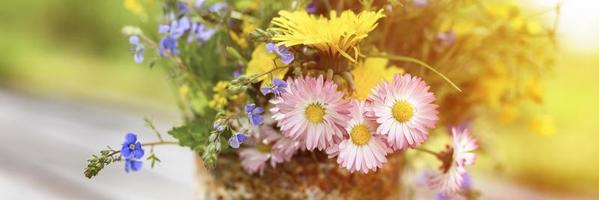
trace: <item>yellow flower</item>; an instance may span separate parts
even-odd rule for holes
[[[539,81],[535,79],[530,79],[532,80],[529,80],[527,85],[526,88],[525,95],[530,99],[539,104],[542,104],[543,102],[544,91],[542,86],[540,82]]]
[[[140,0],[124,0],[124,7],[131,12],[139,16],[144,16],[145,14],[144,8],[139,1]]]
[[[509,124],[511,123],[519,116],[520,112],[519,108],[515,105],[512,103],[507,103],[503,105],[502,105],[500,109],[499,110],[498,118],[501,123],[505,124]]]
[[[555,127],[553,121],[553,120],[550,116],[546,115],[539,115],[532,117],[530,121],[529,122],[529,128],[532,132],[543,135],[551,135],[555,133]]]
[[[224,108],[224,106],[226,106],[228,102],[227,97],[227,86],[229,85],[229,81],[219,81],[213,88],[214,94],[212,99],[208,104],[209,107],[214,108]]]
[[[240,33],[236,33],[232,31],[229,32],[229,36],[230,35],[232,40],[236,43],[242,48],[247,48],[248,46],[248,38],[250,37],[250,33],[254,31],[255,29],[259,27],[259,21],[254,18],[253,17],[244,15],[242,18],[242,22],[241,31]]]
[[[246,75],[249,76],[256,75],[260,75],[268,72],[272,70],[276,67],[273,61],[274,59],[279,67],[286,66],[277,58],[276,54],[268,52],[266,48],[265,44],[262,43],[257,45],[252,54],[251,59],[248,63],[248,66],[246,71]],[[268,85],[272,83],[272,78],[277,78],[282,79],[287,72],[288,68],[278,69],[274,71],[270,75],[262,76],[258,79],[263,81],[262,86]]]
[[[394,74],[397,73],[403,74],[404,70],[400,68],[394,67],[387,67],[389,60],[385,58],[379,58],[369,57],[362,62],[358,63],[354,69],[352,70],[352,74],[354,78],[355,92],[353,95],[354,98],[361,100],[366,100],[372,89],[379,83],[385,79],[391,79]]]
[[[378,20],[384,16],[381,9],[377,12],[369,11],[363,11],[357,15],[352,11],[343,11],[339,17],[335,11],[331,11],[328,19],[322,16],[311,15],[304,11],[294,11],[296,12],[282,11],[279,12],[280,17],[276,17],[271,22],[275,27],[270,29],[276,32],[272,39],[280,45],[289,47],[297,45],[304,45],[312,47],[323,53],[333,56],[340,54],[355,63],[358,52],[357,46],[360,41],[367,37],[369,32],[376,28]],[[353,58],[348,52],[353,51],[354,53]]]

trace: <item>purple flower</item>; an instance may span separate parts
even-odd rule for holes
[[[203,8],[203,3],[204,5],[205,0],[196,0],[194,4],[194,8],[199,9]]]
[[[243,142],[247,141],[248,137],[244,134],[242,132],[238,132],[231,136],[228,141],[229,145],[229,146],[236,149],[240,147],[240,146]]]
[[[166,36],[165,36],[160,40],[160,44],[159,51],[160,55],[165,57],[169,57],[172,55],[178,55],[179,51],[178,47],[178,43],[176,39],[168,35]]]
[[[187,5],[183,2],[177,2],[177,6],[178,14],[181,16],[185,15],[189,10],[188,9]]]
[[[140,142],[138,140],[137,142],[137,137],[136,135],[132,133],[128,133],[125,138],[125,140],[123,144],[122,145],[121,151],[121,155],[127,159],[130,158],[139,159],[143,157],[144,153],[144,151]]]
[[[159,26],[159,32],[165,34],[169,35],[177,39],[180,37],[187,31],[191,28],[191,22],[188,17],[183,17],[180,19],[171,21],[170,24],[164,24]]]
[[[216,30],[209,28],[208,29],[205,25],[198,23],[193,23],[190,29],[190,33],[188,37],[188,43],[190,43],[194,41],[195,40],[199,42],[205,42],[207,41],[215,34]]]
[[[143,164],[143,162],[133,158],[126,158],[125,161],[125,170],[128,174],[131,171],[135,172],[140,170],[142,168]]]
[[[294,60],[294,56],[292,52],[288,50],[285,46],[281,45],[277,47],[274,43],[269,43],[267,44],[266,45],[267,51],[269,52],[278,54],[284,64],[289,64]]]
[[[220,13],[218,14],[223,14],[225,10],[228,6],[228,4],[224,2],[218,2],[214,4],[209,7],[209,9],[211,12]]]
[[[248,115],[248,118],[251,124],[255,126],[261,125],[263,122],[263,118],[260,114],[264,112],[263,108],[259,107],[254,104],[247,104],[245,107],[245,111]]]
[[[286,92],[287,83],[286,82],[282,80],[277,78],[273,78],[272,82],[273,84],[272,86],[268,86],[261,88],[261,93],[264,95],[266,95],[271,92],[277,96],[279,96],[284,93]]]
[[[238,64],[236,68],[236,70],[234,70],[232,74],[233,78],[237,78],[242,75],[243,75],[243,71],[242,71],[245,66],[242,64]]]
[[[315,1],[313,1],[309,3],[306,7],[306,11],[309,13],[315,13],[317,10],[317,6]]]
[[[455,40],[456,36],[456,33],[450,30],[450,31],[445,32],[437,34],[436,37],[440,45],[445,46],[449,46],[453,44]]]
[[[136,64],[142,63],[144,59],[144,55],[145,47],[141,42],[139,37],[135,35],[131,35],[129,38],[129,42],[132,46],[131,50],[134,54],[134,60]]]
[[[159,28],[159,32],[162,33],[166,34],[176,39],[177,39],[183,35],[186,31],[190,30],[191,26],[191,22],[188,17],[182,17],[181,19],[177,20],[173,20],[170,24],[166,25],[160,25]]]

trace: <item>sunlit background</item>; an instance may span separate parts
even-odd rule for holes
[[[108,175],[89,181],[81,175],[85,159],[103,144],[114,143],[127,131],[147,131],[143,126],[143,117],[148,116],[156,120],[164,130],[177,122],[177,109],[172,88],[162,70],[134,64],[129,53],[127,39],[120,32],[121,26],[140,23],[140,19],[124,9],[122,0],[53,0],[39,1],[5,0],[0,3],[0,198],[12,197],[27,199],[69,198],[78,199],[92,194],[100,199],[125,198],[168,198],[155,194],[160,192],[166,194],[177,193],[179,197],[192,198],[194,189],[193,178],[194,165],[191,152],[168,146],[162,153],[164,162],[155,169],[132,175],[123,182],[125,174],[118,165],[107,171]],[[556,68],[546,72],[544,112],[555,129],[553,134],[539,136],[525,128],[513,129],[485,130],[497,134],[493,158],[483,157],[475,168],[475,177],[482,177],[481,190],[525,192],[531,198],[567,198],[588,199],[599,198],[599,144],[599,124],[595,115],[599,112],[599,89],[596,82],[599,71],[599,1],[583,0],[533,0],[525,3],[547,20],[553,20],[555,4],[562,2],[558,29],[559,49]],[[88,120],[89,124],[73,124],[76,119]],[[61,153],[73,151],[80,152],[71,157]],[[52,183],[68,184],[61,188]]]

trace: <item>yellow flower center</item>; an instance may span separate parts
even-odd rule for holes
[[[350,133],[352,141],[355,145],[360,146],[364,145],[368,143],[371,137],[371,134],[367,126],[363,124],[361,124],[352,128],[352,129]]]
[[[322,123],[324,120],[325,110],[323,106],[318,103],[313,103],[313,104],[308,105],[305,111],[305,115],[308,121],[315,124]]]
[[[400,100],[395,103],[392,108],[392,113],[394,117],[397,121],[402,123],[408,121],[413,117],[414,113],[414,109],[411,104],[406,101],[402,100]]]
[[[256,147],[259,152],[266,153],[270,153],[271,151],[271,146],[266,144],[260,143],[256,146]]]

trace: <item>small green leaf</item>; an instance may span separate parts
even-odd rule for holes
[[[155,168],[154,167],[157,162],[161,162],[161,161],[153,152],[149,157],[148,155],[147,161],[148,159],[151,163],[151,168]]]

